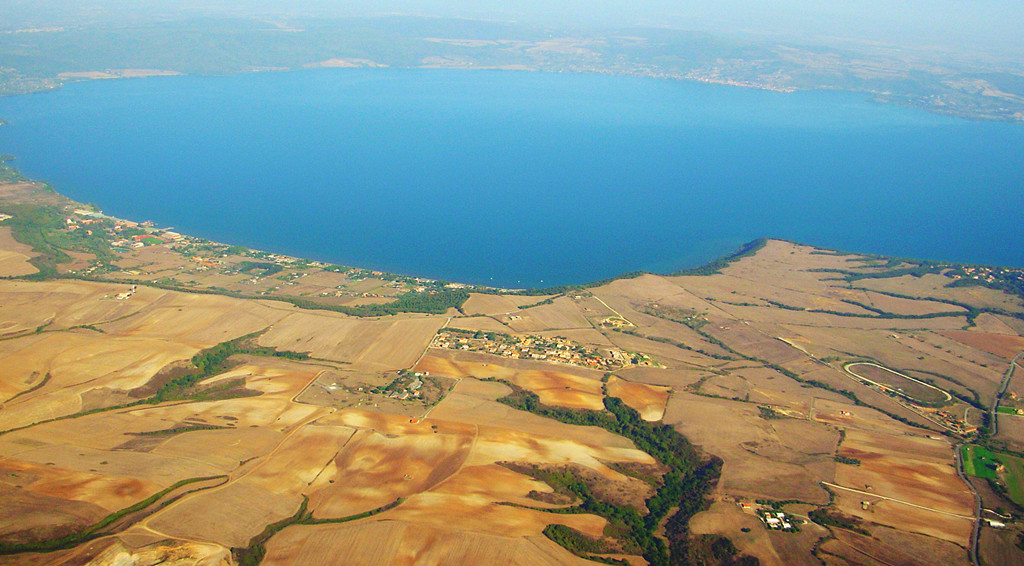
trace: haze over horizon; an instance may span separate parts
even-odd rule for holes
[[[668,27],[721,34],[736,34],[819,42],[827,41],[862,42],[964,54],[982,53],[1006,59],[1024,54],[1024,3],[1012,0],[863,0],[855,3],[811,0],[726,0],[710,3],[689,0],[628,2],[624,0],[566,0],[555,5],[537,0],[522,0],[463,2],[431,0],[303,0],[285,3],[278,0],[256,0],[248,3],[235,0],[185,0],[170,7],[158,0],[101,0],[79,1],[47,0],[6,0],[0,3],[0,13],[5,14],[0,29],[18,29],[30,27],[114,24],[173,18],[220,15],[270,17],[408,15],[514,21],[518,23],[567,27],[622,27],[643,26]]]

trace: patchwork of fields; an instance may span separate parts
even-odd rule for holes
[[[989,484],[1004,487],[1007,530],[1018,532],[1024,460],[1011,453],[1017,415],[1001,412],[999,447],[978,436],[958,452],[970,484],[958,475],[957,446],[969,435],[955,432],[949,422],[974,430],[999,394],[1009,361],[1022,346],[1024,305],[1018,297],[987,287],[945,287],[933,277],[881,276],[907,265],[772,240],[710,275],[644,276],[539,296],[470,293],[459,311],[365,316],[275,301],[143,286],[126,296],[126,284],[112,281],[2,279],[0,292],[0,563],[166,564],[583,564],[595,556],[638,564],[681,563],[682,556],[715,555],[714,564],[917,564],[937,555],[947,564],[969,564],[976,521],[975,491],[994,506]],[[429,346],[445,327],[526,337],[563,338],[587,348],[606,348],[650,357],[652,364],[607,372],[542,359],[528,360]],[[0,274],[30,275],[33,252],[0,226]],[[986,522],[982,535],[988,550],[1024,563],[1011,535],[992,536]],[[754,512],[760,505],[787,514],[799,532],[770,531]]]

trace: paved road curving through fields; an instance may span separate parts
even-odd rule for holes
[[[998,405],[1005,393],[1013,376],[1016,367],[1024,355],[1024,350],[1013,358],[1004,376],[1003,380],[994,400],[989,412],[989,423],[992,437],[998,435]]]
[[[975,519],[970,544],[970,556],[974,566],[980,566],[979,555],[979,542],[983,509],[980,496],[965,472],[961,449],[970,443],[966,441],[959,443],[954,447],[957,473],[969,488],[975,499]],[[1024,355],[1024,350],[1013,358],[1005,374],[999,390],[996,395],[989,412],[989,421],[992,437],[998,433],[998,414],[997,410],[999,403],[1007,388],[1013,376],[1015,368]]]

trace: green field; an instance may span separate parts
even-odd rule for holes
[[[1024,505],[1024,459],[1004,453],[993,453],[984,447],[975,445],[970,445],[962,447],[962,452],[965,474],[986,479],[996,480],[1000,483],[1005,483],[1007,496],[1017,504]],[[1000,465],[1006,466],[1001,474],[996,471]]]
[[[1006,467],[1005,480],[1008,494],[1011,500],[1020,505],[1024,505],[1024,459],[1017,457],[1003,454],[999,454],[999,459]]]
[[[997,412],[1003,414],[1017,414],[1017,409],[1013,407],[1005,406],[1000,406],[997,408]]]
[[[967,445],[962,448],[962,453],[965,473],[972,476],[991,479],[997,479],[996,468],[1001,463],[992,452],[982,446],[972,445]]]

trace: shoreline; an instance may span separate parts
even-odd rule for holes
[[[823,92],[832,91],[864,96],[866,100],[874,104],[915,109],[931,114],[976,122],[998,122],[1024,125],[1024,112],[1009,116],[998,116],[968,111],[945,105],[929,105],[926,98],[915,99],[912,95],[898,95],[888,92],[822,86],[809,88],[785,85],[775,85],[693,71],[685,73],[661,71],[655,69],[623,70],[591,68],[561,70],[525,65],[501,65],[427,64],[412,66],[391,66],[366,60],[344,65],[330,64],[329,60],[309,63],[294,67],[261,67],[218,74],[197,74],[168,69],[110,69],[58,73],[54,76],[31,79],[40,83],[36,86],[13,92],[0,92],[0,97],[11,97],[55,91],[71,84],[99,80],[138,79],[174,76],[199,77],[219,77],[274,72],[314,71],[332,69],[385,69],[518,72],[614,76],[698,83],[786,94],[817,91]],[[0,117],[0,126],[6,123]]]
[[[634,271],[584,283],[540,288],[507,288],[451,282],[328,263],[179,234],[149,222],[136,222],[103,214],[100,210],[74,201],[37,181],[0,182],[0,228],[10,227],[16,242],[32,247],[33,243],[19,240],[12,225],[24,211],[19,207],[61,209],[64,233],[79,233],[83,226],[111,226],[108,235],[132,234],[132,239],[113,240],[84,267],[59,269],[67,260],[40,268],[38,250],[30,261],[40,272],[28,275],[2,276],[6,279],[70,279],[147,286],[194,293],[213,294],[245,299],[268,299],[286,302],[302,308],[332,310],[361,317],[418,312],[437,314],[458,310],[471,293],[494,295],[556,297],[647,275],[667,277],[716,275],[735,261],[754,255],[772,240],[804,246],[808,245],[779,238],[761,238],[748,242],[732,252],[696,267],[665,273]],[[853,257],[884,268],[877,277],[935,274],[950,279],[948,286],[979,285],[1024,297],[1024,269],[921,260],[833,250],[811,245],[817,254]],[[315,297],[290,293],[287,288],[316,273],[337,275],[336,292],[321,292]],[[10,188],[25,188],[34,194],[45,193],[60,206],[11,203]],[[145,271],[150,264],[139,262],[140,256],[170,263],[161,271]],[[213,271],[211,281],[183,280],[185,274],[208,274]],[[222,274],[235,283],[235,287],[217,285]],[[853,272],[836,272],[840,277],[850,277]]]

